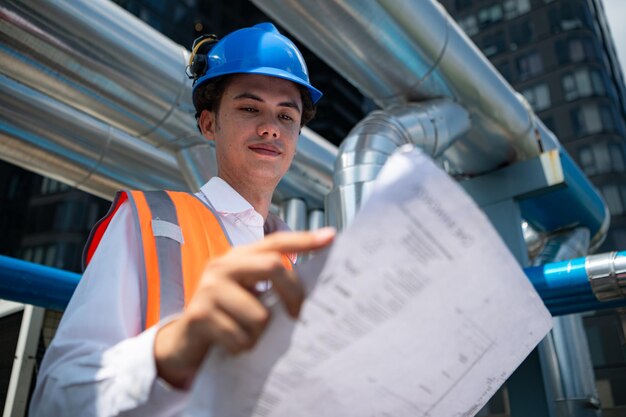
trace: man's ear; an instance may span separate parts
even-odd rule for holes
[[[204,137],[205,137],[209,140],[214,140],[214,136],[216,123],[215,113],[207,110],[203,110],[200,116],[199,121],[199,126]]]

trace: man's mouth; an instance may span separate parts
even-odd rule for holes
[[[249,149],[258,154],[270,156],[277,156],[281,154],[280,150],[277,148],[271,145],[261,144],[255,144],[257,145],[253,145],[249,146]]]

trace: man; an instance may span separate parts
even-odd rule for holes
[[[168,192],[125,192],[118,195],[109,214],[95,227],[86,249],[87,268],[43,361],[31,407],[31,415],[60,416],[178,416],[186,405],[189,388],[205,357],[217,346],[234,354],[253,347],[271,317],[258,298],[257,283],[269,281],[292,317],[297,317],[304,293],[286,255],[318,249],[331,243],[335,231],[326,229],[313,233],[280,232],[263,239],[266,234],[287,229],[285,224],[269,212],[272,193],[293,159],[301,126],[312,117],[320,92],[310,85],[304,60],[296,47],[270,24],[262,24],[231,33],[219,42],[207,37],[193,47],[190,69],[194,78],[194,102],[199,131],[215,144],[219,176],[210,180],[196,195]]]

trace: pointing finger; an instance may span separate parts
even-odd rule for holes
[[[315,231],[305,232],[279,232],[268,235],[265,239],[252,246],[263,251],[275,251],[283,253],[302,252],[320,249],[326,246],[332,242],[336,234],[336,230],[331,227],[326,227]]]

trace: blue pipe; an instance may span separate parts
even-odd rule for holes
[[[560,298],[580,294],[589,294],[593,296],[592,288],[589,282],[585,268],[585,257],[571,260],[546,264],[546,265],[525,268],[524,270],[529,279],[544,301],[547,299]]]
[[[4,256],[0,256],[0,298],[39,306],[60,311],[64,311],[81,277],[79,274]]]
[[[0,298],[39,306],[60,311],[65,309],[80,279],[80,274],[40,265],[0,255]],[[608,308],[622,307],[626,306],[626,299],[607,302],[601,302],[597,300],[589,283],[585,269],[585,257],[571,260],[547,264],[542,266],[525,268],[526,274],[553,316],[562,315]],[[626,251],[619,252],[619,256],[626,256]]]
[[[550,192],[536,194],[520,200],[519,203],[523,218],[537,230],[544,232],[549,232],[566,228],[583,227],[589,229],[592,241],[601,241],[608,225],[609,215],[604,202],[599,193],[584,174],[562,148],[559,153],[565,181],[565,186]]]
[[[552,316],[558,316],[606,309],[626,307],[626,300],[618,300],[605,302],[601,302],[596,299],[585,302],[574,301],[570,304],[558,305],[546,305]]]

